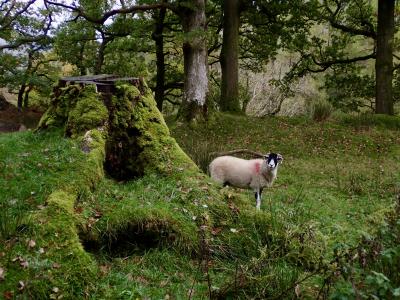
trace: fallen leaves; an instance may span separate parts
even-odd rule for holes
[[[13,295],[14,296],[12,291],[5,291],[3,294],[4,299],[8,300],[13,299]]]
[[[12,262],[19,262],[19,264],[23,269],[24,267],[24,269],[29,267],[29,263],[21,256],[19,256],[15,257],[13,260],[12,258]]]
[[[53,263],[52,266],[53,269],[57,269],[61,268],[61,265],[58,263]]]
[[[36,246],[36,242],[34,240],[30,239],[28,242],[28,247],[30,248],[34,248]]]
[[[52,289],[52,293],[51,293],[49,298],[52,299],[62,299],[63,297],[62,293],[61,295],[60,293],[60,289],[57,287],[53,287]]]
[[[212,228],[211,233],[211,234],[215,236],[219,234],[222,230],[222,228],[220,227],[216,227],[218,228]]]

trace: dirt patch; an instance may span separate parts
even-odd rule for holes
[[[19,111],[14,105],[10,104],[5,106],[6,109],[0,110],[0,133],[10,132],[17,131],[22,131],[27,129],[36,127],[42,115],[42,112],[40,112],[28,109],[23,111]]]

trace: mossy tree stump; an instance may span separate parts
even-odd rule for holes
[[[121,81],[113,76],[102,75],[98,77],[76,77],[61,80],[59,85],[54,88],[51,105],[40,121],[38,130],[50,127],[63,127],[66,136],[81,138],[84,144],[86,139],[93,140],[100,132],[105,140],[105,156],[104,167],[109,175],[119,180],[126,180],[141,176],[149,172],[155,172],[163,174],[176,174],[183,168],[191,172],[199,172],[198,168],[182,150],[171,136],[163,118],[157,107],[151,91],[143,80],[129,78]]]

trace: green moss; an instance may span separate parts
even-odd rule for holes
[[[60,88],[56,89],[52,96],[51,104],[49,108],[42,117],[37,128],[42,129],[53,127],[65,127],[67,136],[76,136],[90,129],[95,128],[104,124],[108,118],[108,111],[100,97],[96,92],[93,86],[86,86],[82,87],[78,85],[70,85],[64,88]]]
[[[125,179],[155,172],[167,175],[176,174],[178,169],[192,174],[200,172],[198,168],[182,150],[171,136],[163,117],[157,108],[154,98],[147,88],[142,95],[136,87],[129,85],[122,85],[118,86],[116,95],[113,97],[114,113],[111,117],[109,131],[111,135],[107,142],[107,169],[113,176],[121,179]]]
[[[108,118],[108,111],[103,103],[98,97],[95,93],[85,93],[83,98],[81,97],[74,108],[69,112],[68,117],[67,123],[66,132],[74,136],[81,133],[93,128],[104,125],[104,124]]]

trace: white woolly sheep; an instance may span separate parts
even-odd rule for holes
[[[216,158],[210,163],[209,168],[210,176],[216,181],[224,186],[229,185],[240,188],[249,188],[254,190],[255,194],[257,211],[260,209],[261,201],[261,195],[264,187],[271,187],[277,175],[278,166],[282,162],[283,158],[280,154],[270,153],[264,156],[264,159],[255,159],[247,160],[231,156],[221,156]]]

